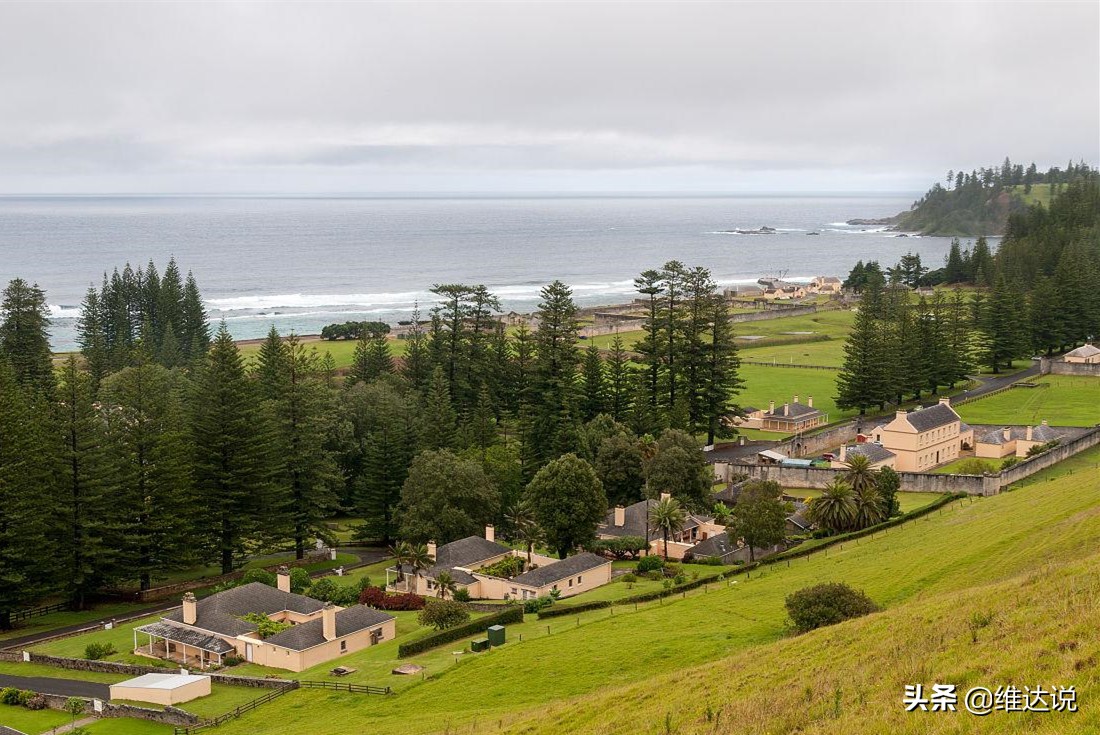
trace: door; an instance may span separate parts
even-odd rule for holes
[[[245,656],[247,662],[253,662],[253,645],[250,643],[246,643],[246,647]]]

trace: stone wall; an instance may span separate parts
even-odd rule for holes
[[[200,723],[200,718],[196,715],[168,705],[163,709],[148,708],[125,704],[112,703],[100,700],[100,708],[97,712],[92,699],[78,698],[83,700],[85,704],[84,714],[96,716],[102,718],[129,718],[140,719],[175,726],[190,726]],[[60,695],[42,694],[48,708],[56,710],[65,711],[65,706],[70,697]]]
[[[789,438],[777,444],[773,449],[790,457],[804,457],[817,455],[846,443],[854,441],[857,435],[857,425],[855,421],[849,421],[817,432]]]
[[[1040,369],[1041,374],[1048,374],[1093,377],[1100,377],[1100,363],[1087,364],[1085,363],[1067,363],[1060,359],[1041,358]]]
[[[730,315],[730,322],[737,323],[751,322],[788,317],[803,316],[816,313],[819,308],[815,305],[805,305],[779,308],[773,307],[747,312],[736,312]]]
[[[65,669],[117,674],[128,676],[138,676],[150,673],[169,673],[179,671],[179,666],[150,666],[129,664],[116,662],[56,657],[27,651],[30,662],[43,664]],[[195,670],[195,673],[201,673],[210,677],[213,682],[231,685],[264,688],[278,688],[287,684],[289,680],[278,678],[261,678]],[[17,661],[24,661],[23,652],[10,652],[10,659],[5,651],[0,660]]]

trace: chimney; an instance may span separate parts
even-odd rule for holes
[[[951,403],[951,401],[950,397],[941,397],[938,402],[942,405],[946,405],[946,406],[950,407]]]
[[[1033,441],[1033,427],[1029,424],[1026,429],[1026,441]]]
[[[783,409],[783,415],[785,416],[789,416],[789,412],[790,404],[785,403]]]
[[[337,637],[336,630],[336,607],[330,602],[326,602],[322,609],[322,614],[323,636],[326,641],[332,641]]]
[[[187,592],[182,599],[182,604],[183,622],[188,625],[194,625],[197,620],[197,601],[195,595],[191,592]]]
[[[1044,419],[1044,420],[1041,421],[1041,426],[1046,427],[1048,426],[1048,421]]]
[[[797,404],[799,401],[799,395],[797,394],[796,393],[793,397],[793,403]]]
[[[670,499],[671,497],[670,493],[665,492],[660,494],[660,500],[662,501],[666,501]]]
[[[907,411],[905,410],[897,410],[896,413],[896,419],[905,419],[907,415]]]
[[[1008,442],[1011,438],[1011,429],[1008,427],[1004,427],[1002,431],[1003,439]]]
[[[495,530],[494,525],[488,523],[485,527],[485,539],[491,542],[495,542]]]
[[[621,527],[625,525],[625,508],[620,505],[614,507],[614,527]]]
[[[813,399],[812,394],[811,396],[807,396],[807,405],[809,408],[813,408]]]
[[[289,593],[291,590],[289,569],[285,565],[279,567],[276,574],[277,580],[277,587],[280,591]]]
[[[774,414],[775,410],[775,401],[773,400],[769,402],[769,413],[770,413]]]
[[[435,540],[431,540],[426,543],[427,550],[427,554],[434,559],[436,558],[437,554],[437,546]]]
[[[846,455],[847,445],[843,443],[840,447],[838,460],[841,462],[846,461]]]

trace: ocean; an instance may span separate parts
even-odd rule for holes
[[[880,227],[844,225],[846,219],[886,217],[908,208],[917,195],[720,196],[362,197],[131,196],[0,197],[0,282],[19,276],[45,288],[51,306],[53,347],[62,350],[73,348],[78,307],[89,284],[99,284],[104,271],[154,260],[161,272],[170,257],[196,275],[213,322],[224,320],[232,334],[239,339],[262,337],[273,323],[284,333],[313,334],[331,322],[373,319],[395,322],[407,318],[417,302],[425,316],[433,304],[430,288],[435,283],[482,283],[500,297],[504,310],[529,311],[537,306],[539,288],[555,278],[568,283],[581,306],[614,303],[633,299],[632,278],[671,259],[709,268],[721,284],[750,282],[767,275],[784,275],[793,281],[820,275],[844,276],[857,259],[876,259],[887,267],[908,251],[918,252],[927,266],[940,267],[950,244],[948,238],[900,237]],[[769,235],[729,234],[726,230],[775,227]]]

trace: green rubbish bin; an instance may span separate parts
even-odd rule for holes
[[[505,630],[504,626],[498,625],[488,627],[487,632],[487,638],[491,646],[501,646],[505,644],[506,638]]]
[[[489,650],[490,646],[490,641],[487,639],[476,639],[471,642],[471,650],[474,652],[481,652]]]

